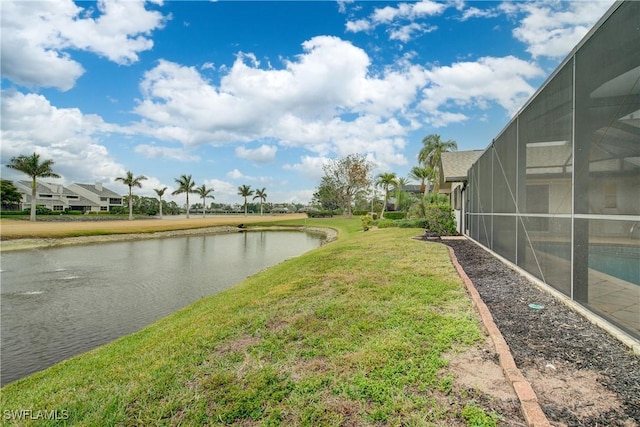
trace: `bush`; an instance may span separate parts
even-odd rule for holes
[[[397,226],[395,221],[387,219],[380,219],[382,220],[378,220],[377,223],[378,228],[388,228],[395,227]]]
[[[426,218],[426,230],[442,235],[447,235],[456,234],[456,229],[455,218],[451,206],[447,205],[429,205],[426,209],[425,220]]]
[[[61,213],[59,212],[55,212],[50,209],[46,208],[47,207],[36,206],[36,215],[51,215],[55,214],[57,215]],[[30,209],[26,209],[22,211],[27,215],[30,215]]]
[[[114,206],[110,208],[110,214],[119,215],[125,214],[128,213],[128,208],[126,208],[122,206]]]
[[[414,217],[411,219],[393,220],[387,217],[385,212],[385,218],[377,222],[377,227],[382,228],[396,227],[403,228],[421,228],[439,235],[449,235],[456,234],[456,228],[455,219],[452,208],[447,204],[439,204],[423,205],[422,202],[417,202],[412,209],[415,212],[424,211],[422,217]]]
[[[391,211],[389,212],[384,212],[384,217],[385,219],[396,220],[400,220],[405,218],[405,212]]]
[[[307,216],[310,218],[326,218],[331,217],[334,215],[333,211],[327,210],[321,210],[323,211],[317,210],[311,210],[307,212]]]
[[[373,223],[373,221],[371,215],[367,213],[366,215],[361,216],[361,222],[363,229],[363,231],[368,231],[371,227]]]
[[[25,213],[24,211],[6,211],[2,210],[4,211],[0,211],[0,216],[26,216],[24,215],[29,216],[29,212]]]
[[[397,221],[395,222],[397,227],[402,228],[421,228],[426,229],[428,224],[428,220],[424,218],[420,218],[418,219],[405,220]]]

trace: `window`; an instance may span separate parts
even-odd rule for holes
[[[604,208],[617,208],[617,185],[614,183],[608,183],[604,185]]]

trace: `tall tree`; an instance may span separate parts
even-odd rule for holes
[[[352,203],[353,199],[357,193],[367,188],[371,182],[370,174],[373,167],[371,163],[361,154],[350,154],[345,157],[337,159],[333,159],[323,166],[324,173],[326,178],[323,178],[323,183],[328,184],[327,189],[332,190],[328,193],[335,193],[336,199],[340,202],[350,218],[352,217]]]
[[[129,199],[128,197],[129,204],[129,220],[133,220],[133,199],[132,188],[135,187],[142,188],[142,181],[148,178],[142,175],[135,177],[131,171],[128,171],[124,177],[119,177],[115,178],[115,181],[120,181],[127,185],[129,189]]]
[[[244,216],[247,216],[247,197],[253,196],[254,192],[249,185],[243,185],[239,187],[238,188],[238,195],[244,197]]]
[[[384,203],[381,212],[380,218],[383,219],[386,206],[388,202],[389,194],[389,189],[396,185],[396,181],[397,177],[395,173],[382,173],[377,175],[375,183],[377,187],[381,187],[384,191]]]
[[[440,135],[435,134],[431,134],[422,139],[422,147],[418,156],[419,161],[424,165],[430,166],[434,171],[434,176],[435,180],[434,185],[434,192],[438,194],[440,182],[443,180],[443,176],[441,156],[443,152],[456,151],[457,149],[457,144],[454,140],[442,141]]]
[[[167,189],[166,185],[165,187],[154,189],[159,198],[159,214],[161,220],[163,217],[163,203],[162,198],[165,193]]]
[[[409,182],[407,178],[402,177],[398,177],[394,183],[394,191],[395,195],[394,196],[396,201],[395,206],[396,204],[396,210],[405,211],[405,208],[408,208],[409,200],[410,197],[408,192],[402,189],[407,186]]]
[[[323,210],[333,211],[342,207],[344,207],[344,203],[342,199],[342,195],[336,182],[332,178],[325,175],[321,179],[321,181],[316,191],[313,195],[313,204],[319,204]]]
[[[260,214],[262,217],[263,213],[263,202],[265,202],[267,198],[266,189],[266,188],[262,187],[264,188],[255,190],[255,195],[252,200],[259,199],[260,199]]]
[[[31,177],[32,181],[31,190],[32,188],[30,212],[30,221],[36,221],[37,182],[37,178],[44,178],[48,177],[53,178],[61,178],[57,173],[53,172],[52,167],[55,161],[48,159],[40,162],[40,155],[34,152],[33,155],[28,156],[22,155],[11,158],[10,162],[6,167],[20,171]]]
[[[206,211],[206,203],[205,199],[208,197],[212,199],[216,199],[215,198],[211,193],[213,193],[215,189],[211,188],[206,188],[205,183],[201,186],[196,188],[195,191],[202,199],[203,205],[203,218],[205,217]]]
[[[19,205],[22,198],[22,196],[19,191],[15,186],[12,181],[4,179],[0,180],[0,197],[2,209],[8,208],[12,210],[14,209],[16,205]]]
[[[424,194],[426,190],[426,182],[433,179],[433,170],[428,166],[421,165],[423,166],[416,166],[412,168],[408,175],[410,179],[414,179],[420,182],[420,193]]]
[[[175,181],[178,185],[178,189],[173,192],[172,191],[172,195],[176,195],[184,193],[186,194],[186,217],[189,218],[189,194],[195,192],[195,188],[196,184],[192,179],[192,175],[183,174],[178,178],[175,179]]]

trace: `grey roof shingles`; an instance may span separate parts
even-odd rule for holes
[[[466,181],[468,171],[472,165],[480,156],[483,152],[483,150],[470,150],[467,151],[443,152],[441,156],[445,182],[459,182]]]
[[[98,190],[94,184],[83,184],[77,183],[74,185],[77,185],[102,197],[118,198],[122,198],[122,196],[117,193],[113,192],[115,191],[110,190],[103,186],[101,191]]]

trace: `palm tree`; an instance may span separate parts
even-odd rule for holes
[[[385,196],[384,197],[384,201],[380,217],[382,219],[384,218],[384,214],[385,208],[387,204],[389,196],[389,188],[395,185],[396,179],[397,177],[395,173],[382,173],[377,175],[375,183],[376,186],[383,188]]]
[[[262,217],[263,213],[263,202],[267,200],[266,188],[261,188],[263,189],[259,189],[255,190],[255,195],[252,200],[254,200],[258,198],[260,199],[260,214]]]
[[[457,144],[454,140],[442,141],[440,135],[435,134],[431,134],[422,139],[423,146],[419,153],[418,158],[422,164],[430,166],[434,171],[435,177],[434,192],[438,193],[440,181],[443,181],[441,156],[442,152],[457,151]]]
[[[195,191],[202,199],[203,203],[203,219],[205,216],[206,210],[206,206],[205,199],[208,197],[212,199],[216,198],[212,195],[210,194],[214,192],[214,188],[206,188],[205,183],[201,186],[196,188]]]
[[[125,177],[119,177],[115,178],[115,181],[120,181],[129,187],[129,220],[133,220],[133,203],[132,188],[135,187],[142,188],[142,181],[147,179],[146,177],[141,175],[134,178],[132,171],[128,171]]]
[[[426,182],[433,179],[433,172],[435,171],[428,166],[414,166],[408,174],[409,178],[414,179],[420,182],[420,193],[424,194],[426,190]]]
[[[238,188],[238,195],[244,197],[244,215],[247,216],[247,197],[248,197],[254,194],[254,192],[249,185],[243,185],[239,187]]]
[[[162,219],[163,215],[163,210],[162,197],[167,189],[166,185],[165,187],[157,189],[154,189],[154,190],[159,197],[159,211],[160,219]]]
[[[189,193],[195,193],[195,188],[196,184],[192,179],[192,175],[187,175],[183,174],[178,178],[175,179],[175,181],[178,185],[178,189],[173,192],[172,191],[172,195],[178,195],[176,194],[186,193],[186,217],[189,218]]]
[[[29,156],[22,155],[11,158],[10,162],[7,167],[23,172],[32,178],[32,190],[30,212],[30,221],[36,221],[36,213],[37,183],[36,179],[41,177],[60,178],[60,175],[53,172],[52,167],[55,161],[48,159],[40,162],[40,155],[34,152],[33,155]]]
[[[408,193],[402,189],[409,183],[407,178],[402,177],[398,177],[394,183],[394,188],[396,203],[396,209],[402,210],[401,206],[405,205]]]

